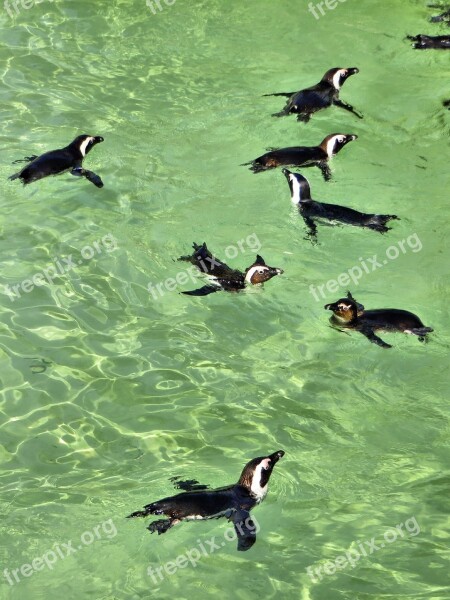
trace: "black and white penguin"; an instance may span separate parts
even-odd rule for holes
[[[143,517],[150,515],[165,515],[169,519],[161,519],[152,522],[148,527],[151,533],[157,532],[162,534],[175,525],[184,520],[203,520],[224,517],[233,522],[238,541],[237,549],[243,551],[247,550],[256,542],[256,528],[250,516],[250,510],[262,501],[267,494],[269,481],[274,467],[280,458],[284,456],[285,452],[281,450],[267,456],[254,458],[246,464],[237,483],[232,485],[212,490],[201,490],[184,492],[146,505],[142,511],[133,512],[126,518]]]
[[[196,266],[199,270],[213,279],[212,284],[195,290],[183,292],[183,294],[197,296],[204,296],[222,290],[233,292],[241,291],[248,285],[253,285],[262,284],[275,276],[283,273],[282,269],[268,266],[260,255],[257,255],[254,263],[243,272],[233,269],[213,256],[208,249],[205,243],[199,245],[193,244],[194,251],[192,255],[181,257],[177,260],[189,262]]]
[[[408,39],[414,42],[413,47],[416,49],[450,49],[450,35],[436,36],[431,36],[420,34],[415,36],[407,36],[407,40]]]
[[[372,229],[381,233],[385,233],[391,229],[385,225],[390,220],[399,218],[395,215],[381,215],[369,213],[363,213],[350,208],[338,205],[319,202],[312,199],[308,180],[304,176],[299,173],[294,173],[284,168],[282,171],[288,182],[291,193],[291,201],[298,206],[299,211],[303,218],[308,228],[308,236],[314,244],[317,240],[317,229],[316,220],[329,222],[341,223],[359,227]]]
[[[359,118],[364,118],[352,106],[339,99],[339,93],[342,86],[349,77],[359,72],[358,68],[334,68],[327,71],[322,78],[320,82],[315,85],[297,92],[267,94],[264,96],[284,96],[289,98],[283,110],[272,115],[278,117],[285,116],[293,113],[298,115],[297,120],[307,123],[313,114],[332,105],[338,106],[354,114]]]
[[[358,135],[334,133],[326,136],[318,146],[310,147],[301,146],[282,148],[272,148],[265,154],[247,163],[240,165],[245,166],[251,165],[250,170],[257,173],[281,166],[302,167],[310,167],[315,166],[320,169],[326,181],[330,180],[332,176],[328,161],[339,152],[346,144],[357,139]]]
[[[69,171],[75,176],[85,177],[89,181],[99,188],[103,187],[103,183],[100,177],[91,171],[87,170],[82,167],[83,160],[87,153],[97,144],[104,141],[104,138],[100,136],[90,136],[85,134],[77,137],[67,146],[63,148],[47,152],[39,156],[30,156],[20,160],[15,161],[15,163],[24,162],[28,163],[21,171],[9,177],[10,180],[21,179],[25,185],[51,175],[57,175]]]
[[[400,332],[418,336],[420,341],[425,341],[427,333],[432,333],[433,329],[424,325],[418,316],[408,311],[396,309],[378,309],[366,311],[363,305],[357,303],[349,291],[347,297],[330,304],[326,304],[324,308],[333,312],[333,315],[330,320],[333,326],[356,330],[361,333],[372,342],[384,348],[391,348],[392,346],[388,344],[374,333],[378,330],[389,332]]]

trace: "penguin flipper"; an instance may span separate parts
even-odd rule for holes
[[[37,158],[39,157],[36,155],[31,155],[33,156],[24,157],[23,159],[19,159],[12,162],[12,164],[27,163],[31,162]]]
[[[273,96],[280,97],[290,97],[297,93],[298,92],[291,92],[287,93],[277,93],[263,94],[263,97],[269,97]]]
[[[205,296],[218,291],[221,289],[219,286],[210,285],[206,285],[202,287],[195,290],[188,291],[182,292],[181,293],[185,295],[196,296]]]
[[[325,181],[330,181],[332,178],[332,173],[327,161],[318,161],[317,166],[321,171]]]
[[[180,489],[184,491],[192,491],[205,490],[211,487],[209,485],[201,484],[195,479],[187,480],[180,480],[180,476],[176,476],[169,479],[173,482],[173,484],[176,489]]]
[[[334,99],[333,103],[334,105],[342,108],[356,115],[358,118],[363,119],[363,115],[354,109],[354,107],[347,103],[339,99]]]
[[[372,329],[363,329],[359,331],[371,342],[383,348],[392,348],[392,346],[383,341],[380,337],[376,335]]]
[[[240,509],[233,513],[229,520],[233,522],[238,541],[237,548],[238,551],[247,551],[253,546],[256,541],[256,527],[248,511],[244,509]]]
[[[81,167],[75,167],[70,173],[75,176],[85,177],[89,181],[93,183],[97,188],[102,188],[104,184],[99,176],[93,172],[85,169]]]

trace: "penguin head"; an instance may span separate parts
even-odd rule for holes
[[[326,82],[333,86],[337,90],[339,90],[348,78],[353,75],[358,73],[359,69],[355,67],[351,68],[333,68],[326,72],[322,79],[322,81]]]
[[[358,316],[362,315],[364,311],[364,306],[358,303],[352,296],[349,291],[346,298],[342,298],[335,302],[330,304],[326,304],[324,308],[332,311],[336,320],[342,323],[350,323],[356,320]]]
[[[78,135],[70,145],[72,147],[81,154],[82,157],[86,156],[87,153],[97,144],[104,141],[104,138],[100,136],[90,136],[86,134]]]
[[[293,203],[298,204],[302,201],[306,200],[311,199],[311,195],[309,183],[305,177],[299,173],[294,173],[285,168],[282,171],[286,178],[288,182],[291,193],[291,199]]]
[[[332,158],[335,155],[347,144],[352,141],[356,140],[359,136],[352,134],[345,134],[335,133],[331,134],[324,138],[320,145],[321,149],[327,154],[328,158]]]
[[[255,262],[251,266],[246,269],[245,274],[245,281],[253,285],[257,284],[261,284],[269,280],[275,276],[283,273],[283,269],[268,266],[260,255],[257,255]]]
[[[254,458],[246,464],[239,479],[238,483],[247,489],[255,498],[257,502],[261,502],[267,493],[269,480],[273,469],[279,459],[283,457],[285,453],[282,449],[268,456]]]

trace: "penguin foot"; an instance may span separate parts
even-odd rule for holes
[[[157,532],[159,536],[160,535],[164,533],[173,526],[174,523],[170,520],[166,519],[161,519],[151,523],[147,528],[150,532],[151,533]]]

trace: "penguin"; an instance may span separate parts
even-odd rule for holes
[[[432,22],[446,22],[450,27],[450,8],[446,8],[441,14],[431,17],[430,20]],[[441,9],[444,7],[437,5],[429,5],[430,8],[436,8]]]
[[[100,177],[91,171],[87,170],[82,167],[83,160],[87,153],[97,144],[104,141],[104,138],[100,136],[91,136],[84,134],[78,136],[67,146],[63,148],[47,152],[39,156],[34,155],[16,161],[12,164],[23,162],[29,163],[22,170],[9,177],[10,180],[20,179],[26,185],[51,175],[57,175],[70,170],[72,175],[85,178],[99,188],[103,187],[103,183]]]
[[[413,44],[413,48],[418,49],[450,49],[450,35],[436,36],[429,36],[420,34],[415,36],[407,36],[407,39],[411,40],[416,43]]]
[[[308,167],[317,166],[321,171],[325,181],[329,181],[332,176],[328,163],[331,158],[340,152],[343,147],[350,142],[356,140],[359,136],[352,134],[343,134],[336,133],[326,136],[318,146],[310,147],[301,146],[282,148],[272,148],[265,154],[247,163],[240,165],[245,166],[251,165],[249,170],[258,173],[281,166],[302,167]]]
[[[248,285],[253,285],[262,284],[275,276],[283,273],[282,269],[268,266],[260,255],[257,255],[254,263],[243,272],[232,269],[212,255],[205,244],[199,245],[193,244],[194,251],[192,255],[181,257],[177,260],[190,262],[197,267],[200,271],[213,278],[212,284],[204,286],[198,289],[181,293],[194,296],[204,296],[222,290],[232,292],[236,292],[242,290]]]
[[[282,171],[288,182],[290,189],[292,202],[298,206],[299,211],[303,218],[308,228],[308,237],[313,243],[317,242],[317,226],[315,222],[318,219],[322,221],[342,223],[363,228],[368,228],[383,233],[388,231],[392,228],[385,226],[389,220],[398,219],[397,215],[383,215],[362,213],[353,209],[338,205],[319,202],[312,199],[308,180],[299,173],[294,173],[284,168]]]
[[[332,105],[340,107],[354,114],[361,119],[364,117],[349,104],[339,99],[339,93],[342,86],[349,77],[360,72],[358,68],[334,68],[327,71],[322,78],[320,82],[313,86],[297,92],[265,94],[264,97],[273,96],[281,96],[288,97],[287,103],[283,110],[278,113],[275,113],[271,116],[280,117],[285,116],[293,113],[298,115],[297,120],[307,123],[313,114]]]
[[[363,305],[357,303],[349,291],[346,298],[342,298],[335,302],[324,306],[325,310],[330,310],[334,313],[330,320],[334,326],[341,327],[358,331],[364,335],[370,342],[374,343],[383,348],[391,348],[392,346],[388,344],[375,334],[375,331],[380,330],[387,332],[400,332],[418,336],[419,341],[425,341],[427,334],[432,332],[433,329],[424,325],[418,316],[408,311],[396,309],[378,309],[366,311]]]
[[[443,101],[443,106],[449,109],[450,111],[450,99],[448,100]]]
[[[268,485],[274,466],[285,453],[282,449],[267,456],[254,458],[246,464],[237,483],[224,487],[211,490],[198,490],[185,492],[165,498],[144,506],[144,510],[133,512],[126,518],[144,517],[151,515],[165,515],[169,519],[160,519],[152,522],[147,528],[152,533],[157,532],[160,536],[182,520],[205,520],[224,517],[233,522],[238,541],[237,550],[245,551],[252,547],[256,540],[256,528],[250,516],[250,511],[265,498],[268,490]]]

